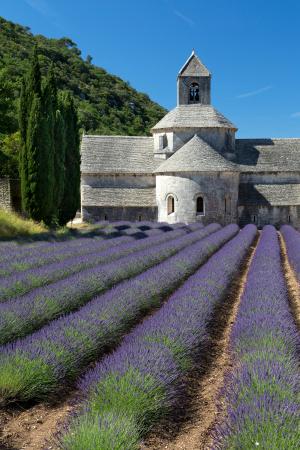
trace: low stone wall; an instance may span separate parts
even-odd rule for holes
[[[8,179],[0,179],[0,208],[6,210],[12,210],[11,194],[10,187],[10,180]]]
[[[19,212],[21,209],[20,183],[19,180],[5,179],[0,179],[0,208],[9,211],[14,211]]]
[[[270,224],[275,226],[278,230],[282,225],[288,224],[294,227],[299,230],[300,228],[300,206],[274,206],[250,205],[245,206],[238,206],[239,216],[239,225],[244,226],[249,223],[253,223],[259,227],[257,228],[262,228],[266,225]]]
[[[134,221],[143,221],[148,220],[153,221],[157,221],[157,207],[114,207],[106,206],[108,207],[90,206],[82,206],[82,220],[87,221],[100,221],[104,220],[113,221],[123,220]]]

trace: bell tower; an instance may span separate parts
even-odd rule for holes
[[[211,103],[211,98],[210,94],[211,88],[211,74],[198,57],[193,49],[192,53],[184,65],[179,72],[177,80],[177,105],[202,104],[207,105]]]

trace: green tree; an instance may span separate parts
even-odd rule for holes
[[[26,182],[28,187],[24,201],[25,209],[31,218],[38,221],[43,221],[47,223],[49,219],[49,214],[52,209],[52,205],[49,201],[48,193],[49,189],[47,182],[47,156],[42,149],[47,149],[48,145],[47,140],[47,130],[45,130],[46,121],[44,119],[42,100],[36,93],[33,98],[26,136],[27,171],[28,175]]]
[[[55,121],[55,140],[54,144],[55,148],[54,163],[55,183],[53,193],[53,200],[57,207],[57,214],[56,219],[59,220],[61,206],[63,198],[64,193],[65,173],[65,162],[66,140],[65,124],[63,114],[63,106],[60,101],[59,108],[56,112]]]
[[[37,48],[35,46],[31,61],[31,65],[28,74],[23,77],[21,88],[19,111],[19,125],[22,144],[20,158],[20,168],[21,188],[22,206],[24,211],[30,214],[29,203],[32,195],[30,185],[28,167],[29,163],[27,145],[27,133],[29,125],[29,119],[31,112],[33,101],[35,97],[41,98],[41,75],[37,52]]]
[[[41,74],[39,62],[38,57],[37,48],[35,45],[31,61],[30,68],[28,74],[23,77],[21,84],[20,102],[19,109],[19,126],[22,140],[25,145],[26,142],[26,133],[28,126],[29,114],[35,94],[41,97]]]
[[[8,134],[16,131],[17,125],[16,121],[14,117],[14,95],[13,84],[7,80],[7,74],[5,70],[0,70],[0,134]]]
[[[44,173],[44,180],[48,187],[47,197],[47,201],[49,208],[47,215],[44,219],[46,224],[51,224],[56,216],[56,219],[58,216],[58,205],[54,198],[54,191],[56,182],[55,177],[55,135],[57,103],[57,91],[56,82],[53,69],[51,65],[42,90],[42,107],[43,111],[42,118],[42,122],[41,126],[45,134],[43,137],[43,148],[40,149],[44,159],[43,163],[45,172]]]
[[[7,177],[15,179],[19,179],[19,157],[21,150],[21,143],[20,132],[16,132],[9,135],[4,136],[0,144],[1,149],[0,152],[0,178],[5,178]]]
[[[50,70],[43,91],[41,88],[41,74],[38,59],[37,51],[35,48],[32,60],[32,64],[28,75],[23,81],[19,115],[22,146],[20,166],[22,203],[24,211],[34,220],[43,221],[49,226],[52,222],[55,213],[53,203],[54,171],[54,103],[56,100],[52,97],[56,92],[55,84],[53,80],[53,75]]]
[[[77,114],[72,97],[68,92],[63,94],[62,98],[63,108],[63,114],[65,126],[65,174],[64,191],[60,208],[59,222],[62,226],[74,218],[78,209],[80,206],[80,166],[79,131]]]

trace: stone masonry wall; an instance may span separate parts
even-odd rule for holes
[[[166,175],[157,176],[157,181],[156,198],[158,206],[158,221],[166,221],[170,223],[181,222],[190,223],[198,221],[205,223],[217,222],[224,225],[228,223],[237,222],[237,206],[239,177],[239,173],[200,173],[198,174],[177,174],[165,176]],[[203,197],[205,212],[201,215],[196,213],[196,199],[199,194]],[[167,199],[169,195],[173,195],[175,199],[175,212],[169,215],[167,211]]]
[[[11,197],[10,180],[8,179],[0,179],[0,208],[6,210],[12,210],[12,201]]]
[[[146,220],[153,221],[157,221],[157,207],[112,207],[82,206],[82,219],[86,221],[96,222],[104,220],[113,221],[123,220],[134,221],[142,221]]]
[[[285,224],[289,224],[300,230],[300,206],[276,206],[248,205],[246,206],[239,206],[238,209],[239,220],[238,222],[241,227],[249,223],[254,223],[260,228],[268,224],[273,225],[278,228]]]
[[[20,184],[19,180],[5,179],[0,179],[0,209],[4,209],[4,210],[20,212],[21,208],[21,203]]]

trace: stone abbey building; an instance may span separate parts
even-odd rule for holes
[[[81,151],[82,162],[81,175],[82,218],[86,220],[146,220],[189,223],[199,221],[206,223],[217,221],[222,224],[236,222],[242,225],[252,222],[260,226],[271,223],[277,226],[288,222],[300,228],[300,139],[235,139],[236,126],[211,105],[211,74],[194,52],[193,52],[178,74],[177,85],[177,106],[163,117],[152,129],[152,137],[102,136],[83,136]]]

